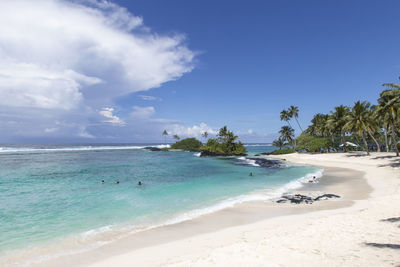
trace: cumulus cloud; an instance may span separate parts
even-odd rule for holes
[[[101,115],[106,118],[108,119],[103,121],[109,123],[110,123],[114,125],[118,125],[121,126],[125,125],[125,122],[117,116],[113,114],[114,110],[114,108],[106,108],[108,107],[104,108],[98,113]]]
[[[206,123],[203,122],[198,125],[195,125],[190,127],[186,127],[180,124],[174,124],[169,126],[168,128],[168,132],[179,135],[180,136],[201,138],[203,133],[206,132],[211,135],[213,135],[217,134],[217,131],[216,131],[206,124]]]
[[[145,107],[134,106],[133,109],[134,110],[131,114],[131,117],[137,119],[147,119],[151,117],[155,112],[155,108],[151,106]]]
[[[114,99],[135,92],[144,91],[160,86],[165,82],[175,80],[193,69],[194,52],[188,49],[183,35],[158,35],[145,26],[142,18],[132,14],[126,9],[110,1],[98,0],[78,0],[74,1],[54,0],[0,0],[0,108],[8,111],[10,115],[24,114],[25,118],[29,117],[28,109],[43,109],[55,111],[51,118],[66,121],[76,117],[75,112],[80,112],[80,122],[69,121],[67,125],[76,125],[77,136],[93,136],[85,133],[86,125],[79,124],[94,117],[94,113],[106,106],[114,105]],[[102,116],[108,118],[107,123],[121,124],[122,120],[112,114],[112,111],[104,109]],[[37,125],[41,130],[52,127]],[[30,120],[37,120],[35,116]]]

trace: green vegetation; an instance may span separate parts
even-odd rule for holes
[[[291,148],[285,148],[281,149],[275,150],[268,154],[275,155],[289,154],[297,152],[293,149]]]
[[[280,148],[278,149],[282,149],[283,146],[285,146],[284,140],[280,137],[278,139],[273,141],[272,145],[278,147]]]
[[[171,145],[171,149],[181,149],[187,151],[200,151],[200,147],[202,146],[202,143],[198,140],[195,138],[188,138],[184,139],[175,143],[176,144]]]
[[[326,152],[330,148],[332,143],[329,138],[325,137],[318,137],[307,134],[303,134],[297,138],[297,149],[301,150],[305,150],[308,152],[321,152],[321,150],[325,150]]]
[[[375,151],[380,152],[383,147],[387,152],[394,151],[399,157],[399,148],[398,137],[400,134],[400,84],[392,83],[384,83],[385,90],[382,91],[376,105],[372,105],[366,101],[356,101],[352,107],[342,106],[344,105],[337,106],[328,114],[317,113],[311,121],[311,125],[303,132],[297,120],[299,108],[292,106],[287,110],[283,110],[280,114],[280,119],[288,123],[288,126],[283,126],[279,132],[280,136],[279,139],[274,141],[274,145],[282,148],[282,141],[284,146],[291,146],[295,149],[318,152],[316,151],[322,151],[329,152],[342,150],[346,152],[350,150],[365,150],[369,156],[369,151]],[[291,118],[295,118],[301,132],[300,136],[295,138],[294,130],[290,123]]]
[[[218,135],[217,133],[217,138],[210,138],[205,145],[200,148],[204,155],[217,156],[244,155],[247,151],[242,142],[238,141],[238,136],[234,135],[233,132],[228,130],[226,126],[225,126],[220,129]]]

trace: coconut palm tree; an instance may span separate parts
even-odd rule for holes
[[[280,117],[281,121],[286,121],[288,124],[291,129],[292,127],[290,123],[291,116],[290,112],[286,110],[282,110],[280,114]]]
[[[206,131],[202,133],[202,136],[205,140],[206,141],[208,136],[208,132]]]
[[[368,156],[369,154],[369,149],[368,144],[365,137],[365,132],[368,132],[368,127],[367,129],[368,122],[370,119],[370,115],[368,110],[370,105],[368,102],[364,101],[363,102],[357,101],[354,105],[351,111],[346,117],[347,122],[344,126],[345,130],[350,131],[356,133],[362,138]]]
[[[288,126],[282,126],[280,131],[279,132],[281,136],[280,137],[283,141],[287,141],[288,143],[292,143],[295,147],[295,144],[293,144],[294,138],[294,129]]]
[[[165,142],[166,144],[166,138],[168,134],[168,133],[165,129],[162,133],[163,137],[164,135]]]
[[[179,139],[180,141],[180,137],[176,134],[172,136],[174,137],[173,138],[178,141]]]
[[[290,118],[293,118],[294,117],[301,131],[302,134],[303,130],[299,123],[297,117],[298,119],[299,108],[297,106],[293,106],[293,105],[289,107],[288,112],[290,114]]]
[[[313,118],[311,121],[312,124],[306,129],[306,132],[312,135],[325,137],[329,135],[330,131],[330,130],[327,125],[327,121],[329,117],[329,115],[325,114],[317,113]]]
[[[285,144],[281,137],[277,138],[279,139],[273,141],[272,145],[276,147],[279,147],[280,150]]]
[[[336,132],[340,133],[341,137],[342,144],[343,146],[344,152],[346,152],[346,140],[345,135],[346,131],[344,130],[344,126],[346,123],[346,117],[348,114],[350,109],[346,106],[341,105],[336,107],[334,112],[331,111],[331,114],[328,119],[327,122],[328,127],[334,132]]]
[[[382,117],[385,122],[389,127],[390,129],[394,147],[397,156],[399,156],[399,152],[397,146],[397,137],[396,139],[397,124],[399,123],[400,115],[400,85],[394,84],[384,84],[385,86],[389,86],[396,89],[389,90],[385,90],[380,94],[380,98],[378,100],[379,104],[377,110],[377,114]]]

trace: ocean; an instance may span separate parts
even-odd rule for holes
[[[267,144],[246,144],[249,156],[243,157],[209,158],[198,157],[198,153],[178,151],[151,151],[144,149],[145,145],[164,147],[158,144],[124,144],[100,145],[89,144],[85,145],[0,145],[0,257],[23,251],[40,250],[63,242],[70,253],[99,246],[127,234],[188,220],[251,200],[268,201],[279,196],[284,192],[301,186],[302,182],[313,176],[322,176],[322,171],[316,167],[284,165],[270,168],[262,167],[253,159],[248,159],[258,153],[271,151],[277,148]]]

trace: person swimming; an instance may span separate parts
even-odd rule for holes
[[[102,180],[101,183],[104,184],[105,182],[106,181]]]
[[[250,172],[249,176],[253,176],[253,174],[254,173]]]
[[[117,184],[121,183],[117,180],[116,183]]]
[[[142,184],[142,182],[140,180],[138,183],[138,186],[141,186]]]

